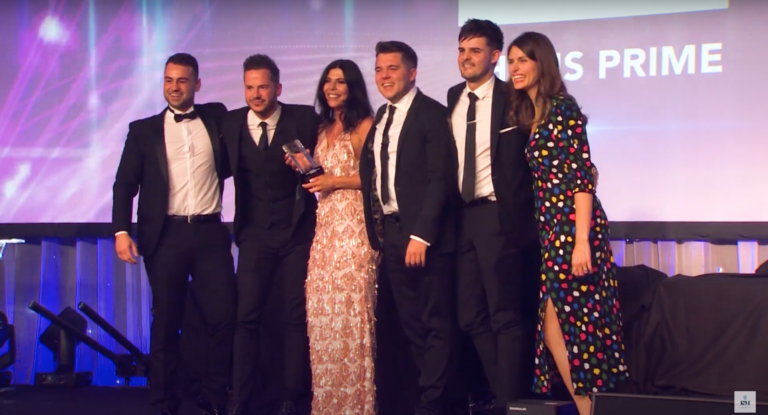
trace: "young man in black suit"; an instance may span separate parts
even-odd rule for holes
[[[453,279],[455,243],[455,172],[450,154],[453,144],[444,106],[425,95],[415,87],[417,68],[417,55],[411,47],[401,42],[379,42],[376,47],[376,85],[388,103],[379,109],[363,150],[360,169],[366,223],[369,239],[373,248],[383,253],[383,271],[391,283],[394,298],[405,333],[412,345],[412,351],[420,372],[421,399],[416,409],[417,414],[447,413],[446,389],[454,364]]]
[[[234,397],[237,404],[233,412],[243,414],[253,394],[259,360],[259,337],[265,303],[277,284],[282,284],[285,356],[284,377],[284,393],[280,414],[297,414],[296,403],[306,391],[304,386],[309,372],[304,283],[306,279],[310,248],[315,232],[317,199],[302,186],[299,174],[286,165],[282,146],[297,139],[310,151],[314,151],[318,136],[319,118],[312,106],[283,104],[277,101],[281,91],[279,68],[272,59],[264,55],[252,55],[243,64],[246,107],[228,112],[223,128],[223,132],[236,189],[234,226],[235,240],[240,249],[237,271],[238,304],[234,354]]]
[[[160,114],[131,123],[114,183],[112,220],[115,232],[115,247],[120,259],[135,265],[137,254],[143,256],[153,296],[153,315],[150,350],[151,370],[149,379],[151,400],[165,415],[176,414],[181,402],[177,385],[179,358],[179,333],[182,323],[187,295],[188,277],[192,277],[191,288],[207,324],[207,360],[203,374],[202,397],[197,403],[207,414],[224,414],[227,400],[226,388],[230,381],[231,359],[234,330],[236,290],[230,233],[221,220],[223,181],[230,175],[226,156],[221,146],[219,131],[227,109],[220,103],[194,105],[194,96],[201,86],[196,59],[190,55],[181,53],[170,57],[166,63],[164,79],[164,92],[168,105]],[[138,215],[138,249],[130,235],[133,201],[138,192],[139,196]]]
[[[459,327],[472,338],[496,398],[497,409],[500,414],[507,403],[524,397],[530,390],[533,373],[533,343],[531,323],[535,324],[535,310],[540,254],[534,211],[532,176],[525,157],[526,129],[509,125],[507,121],[507,100],[504,83],[494,75],[493,69],[501,56],[504,43],[502,30],[491,21],[470,19],[464,24],[459,33],[458,64],[464,81],[448,90],[447,102],[454,138],[459,186],[462,202],[457,260],[457,300]]]

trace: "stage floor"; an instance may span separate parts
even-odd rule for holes
[[[24,385],[0,388],[0,415],[156,415],[158,410],[152,407],[149,400],[149,390],[145,387],[104,387],[94,386],[75,388],[61,388]],[[192,400],[184,403],[180,411],[180,415],[201,415]],[[258,412],[271,415],[278,411],[276,407],[262,408]],[[469,412],[457,409],[457,414],[465,415]],[[483,415],[487,411],[474,411],[478,415]]]
[[[98,387],[94,386],[78,388],[58,388],[29,386],[23,385],[0,389],[0,414],[5,415],[151,415],[157,414],[157,409],[153,408],[149,402],[149,390],[144,387]],[[180,415],[200,415],[193,403],[188,402],[181,409]]]

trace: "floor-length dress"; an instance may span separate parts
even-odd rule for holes
[[[526,155],[534,176],[536,211],[542,249],[542,266],[539,316],[536,340],[536,367],[534,381],[534,392],[547,394],[551,391],[551,370],[555,366],[544,343],[544,316],[548,299],[552,300],[564,337],[571,369],[570,373],[576,395],[585,395],[592,392],[609,390],[628,377],[622,334],[622,328],[614,261],[609,240],[608,218],[595,194],[589,146],[581,112],[573,100],[563,96],[553,98],[551,113],[536,128],[526,148]],[[572,276],[571,264],[575,238],[575,192],[588,192],[593,195],[592,218],[589,234],[592,268],[590,273],[581,277]]]
[[[312,415],[375,415],[374,358],[375,339],[374,332],[374,310],[376,295],[376,256],[368,241],[364,219],[362,193],[358,190],[343,189],[319,194],[316,234],[311,250],[306,288],[308,328],[313,391]],[[352,176],[358,173],[359,162],[355,159],[349,133],[342,133],[330,146],[324,131],[320,133],[315,157],[328,174],[336,176]]]

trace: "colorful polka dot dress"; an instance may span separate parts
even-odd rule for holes
[[[539,316],[536,340],[536,365],[534,387],[536,393],[549,394],[556,367],[544,342],[544,316],[547,300],[551,298],[565,339],[574,391],[578,395],[586,395],[593,392],[610,390],[629,376],[626,365],[614,262],[609,241],[609,230],[607,217],[595,193],[588,141],[581,111],[572,99],[557,95],[552,101],[552,110],[533,132],[526,150],[526,156],[533,173],[536,198],[536,212],[542,248],[542,262]],[[578,191],[593,194],[592,217],[589,238],[592,262],[592,272],[581,277],[574,277],[571,272],[572,253],[575,246],[575,195]]]

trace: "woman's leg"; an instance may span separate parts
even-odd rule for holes
[[[563,335],[554,306],[550,297],[547,301],[544,319],[544,341],[546,346],[553,358],[567,388],[574,400],[580,415],[590,415],[591,401],[588,396],[580,395],[575,395],[573,384],[571,377],[570,364]]]

